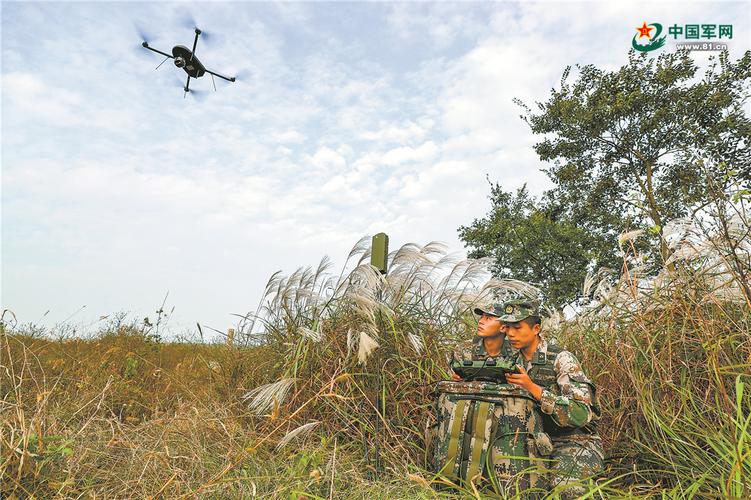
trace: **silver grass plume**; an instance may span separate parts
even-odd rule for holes
[[[320,323],[318,327],[315,331],[305,327],[300,327],[299,331],[303,337],[308,339],[316,343],[322,341],[323,335],[320,329]]]
[[[408,339],[415,351],[417,355],[422,354],[424,348],[424,343],[422,338],[415,333],[408,334]]]
[[[560,311],[548,310],[548,316],[542,319],[542,334],[545,336],[548,332],[558,330],[564,320],[562,313]]]
[[[365,364],[367,358],[371,355],[373,351],[379,347],[378,342],[367,334],[367,333],[363,331],[359,333],[358,350],[358,362],[361,364]]]
[[[629,314],[638,310],[656,310],[665,306],[662,302],[653,300],[655,296],[669,295],[685,285],[680,274],[674,273],[674,265],[679,264],[700,273],[705,283],[710,288],[701,301],[730,301],[745,302],[744,294],[727,261],[727,243],[716,227],[706,227],[707,221],[698,216],[692,219],[682,218],[666,223],[663,228],[663,234],[671,253],[664,266],[656,275],[651,275],[642,255],[628,254],[624,256],[628,271],[627,277],[612,282],[603,277],[596,285],[591,302],[578,313],[578,320],[611,321],[613,315]],[[742,236],[735,247],[747,259],[751,258],[751,249],[747,238],[743,240],[743,236],[748,234],[750,224],[739,216],[733,219],[733,233]]]
[[[644,234],[644,230],[640,229],[637,229],[620,234],[617,239],[619,247],[621,247],[627,242],[634,241],[640,236]]]
[[[260,386],[250,391],[241,398],[248,402],[248,407],[251,412],[257,415],[265,414],[273,408],[275,403],[281,405],[296,380],[293,378],[284,378],[274,382]]]
[[[366,252],[370,251],[371,240],[371,236],[367,235],[361,238],[353,247],[348,255],[347,260],[349,260],[359,254],[361,255]]]
[[[347,357],[351,353],[354,347],[355,341],[355,337],[350,327],[347,332],[346,342],[347,346]]]
[[[276,447],[277,451],[282,449],[285,446],[292,440],[308,433],[322,422],[318,421],[312,421],[296,428],[288,432],[281,438]]]
[[[669,248],[674,249],[683,243],[694,231],[693,222],[688,218],[679,218],[665,224],[663,228],[663,236]]]
[[[582,287],[582,295],[585,299],[591,296],[592,294],[597,295],[603,280],[607,280],[612,271],[608,268],[602,268],[594,272],[588,272]]]

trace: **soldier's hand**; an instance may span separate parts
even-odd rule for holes
[[[528,391],[538,400],[540,399],[542,392],[542,388],[533,382],[527,373],[526,369],[520,365],[516,365],[517,369],[519,373],[507,373],[505,374],[507,382],[510,384],[516,385]]]
[[[526,389],[533,383],[526,371],[522,366],[517,364],[516,367],[519,373],[506,373],[505,376],[508,383],[516,385],[522,388]]]
[[[463,380],[461,376],[460,376],[456,373],[452,371],[452,372],[451,376],[452,380],[457,381],[461,381]]]

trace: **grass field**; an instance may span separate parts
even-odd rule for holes
[[[445,355],[455,342],[471,337],[477,326],[469,308],[491,294],[534,294],[534,288],[524,283],[489,279],[484,261],[456,260],[437,244],[404,246],[392,254],[390,272],[385,278],[369,267],[368,239],[355,246],[341,273],[333,273],[326,258],[318,268],[303,268],[289,276],[272,275],[259,310],[241,322],[232,343],[167,342],[154,333],[154,326],[119,317],[85,340],[13,323],[6,314],[0,327],[0,496],[5,498],[246,497],[301,498],[429,498],[452,495],[488,497],[487,491],[435,489],[443,481],[424,470],[424,436],[433,382],[447,377]],[[545,321],[545,334],[575,352],[597,386],[604,413],[600,428],[608,456],[605,474],[588,482],[591,497],[747,498],[751,496],[751,306],[741,280],[744,262],[733,261],[719,243],[698,254],[676,248],[677,258],[657,274],[642,271],[626,240],[623,271],[594,277],[583,286],[587,300],[574,318],[564,321],[558,314]]]

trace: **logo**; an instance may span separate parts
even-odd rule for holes
[[[508,305],[507,307],[506,305],[505,312],[507,314],[511,314],[514,312],[514,308],[512,305]]]
[[[660,48],[665,45],[668,35],[676,43],[676,47],[680,49],[697,50],[726,50],[728,45],[723,39],[733,39],[733,24],[702,23],[686,24],[680,25],[676,24],[668,25],[667,35],[663,35],[663,26],[660,22],[647,24],[644,20],[642,26],[635,28],[637,32],[632,39],[632,49],[641,52],[649,52]]]
[[[644,21],[642,26],[636,28],[637,33],[632,40],[632,48],[641,52],[647,52],[655,50],[662,47],[665,43],[667,37],[665,36],[660,37],[663,30],[662,24],[658,23],[654,23],[648,24]],[[647,39],[645,44],[643,38]]]

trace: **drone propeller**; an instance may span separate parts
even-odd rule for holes
[[[241,81],[245,81],[249,80],[251,75],[251,71],[247,69],[243,69],[233,74],[236,80]]]
[[[144,44],[148,45],[154,37],[140,26],[134,22],[134,28],[141,42],[133,46],[133,50],[137,52],[140,57],[151,59],[154,54],[149,54],[149,51],[143,49]]]
[[[206,99],[209,93],[207,90],[199,89],[193,87],[196,83],[195,79],[190,79],[190,86],[186,87],[187,81],[177,78],[175,78],[174,82],[174,86],[180,88],[184,93],[184,99],[189,95],[197,101],[201,102]]]
[[[152,34],[145,30],[143,27],[136,23],[134,23],[134,27],[138,35],[142,42],[143,43],[147,43],[148,45],[153,38],[154,38]],[[138,44],[141,45],[143,44]]]
[[[207,43],[211,43],[214,37],[212,33],[207,32],[199,27],[195,19],[190,13],[186,11],[181,17],[180,21],[180,25],[186,28],[193,30],[197,30],[200,34],[200,39]]]
[[[200,89],[195,89],[191,88],[190,90],[189,88],[188,94],[196,100],[200,102],[203,102],[207,97],[209,93],[208,91]]]
[[[137,27],[136,29],[138,33],[139,37],[142,41],[143,42],[149,43],[149,41],[151,37],[146,33],[144,31]]]

